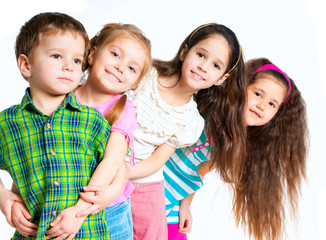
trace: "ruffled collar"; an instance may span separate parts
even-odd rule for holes
[[[173,106],[166,103],[161,97],[158,90],[158,73],[156,69],[157,68],[152,67],[151,68],[144,79],[143,78],[142,83],[139,87],[136,92],[136,99],[140,91],[144,91],[149,88],[151,89],[150,94],[150,96],[153,101],[158,108],[167,113],[177,112],[178,113],[182,113],[186,111],[190,111],[195,108],[197,108],[197,105],[192,96],[190,100],[185,104],[181,106]]]

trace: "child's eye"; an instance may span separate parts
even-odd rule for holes
[[[119,55],[115,52],[111,52],[114,57],[118,57]]]
[[[261,94],[259,92],[255,92],[255,94],[257,97],[261,97]]]
[[[214,68],[220,69],[219,65],[218,64],[214,64]]]
[[[205,57],[204,56],[204,54],[200,52],[198,52],[197,55],[201,58]]]
[[[61,59],[62,57],[58,54],[52,54],[51,57],[55,59]]]
[[[82,60],[80,59],[74,59],[73,62],[77,64],[81,64],[82,62]]]
[[[274,103],[273,102],[269,102],[269,105],[274,108],[276,107]]]
[[[129,69],[130,70],[133,72],[136,72],[135,68],[131,66],[128,67]]]

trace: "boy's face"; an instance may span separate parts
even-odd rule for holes
[[[50,96],[58,96],[65,95],[76,88],[81,78],[82,70],[82,66],[85,48],[85,42],[81,35],[73,35],[71,32],[67,31],[56,34],[42,34],[40,37],[38,46],[33,51],[31,59],[28,59],[29,69],[27,72],[27,76],[22,73],[27,79],[34,94],[35,93],[41,93]]]

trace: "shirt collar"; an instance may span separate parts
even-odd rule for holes
[[[70,92],[67,96],[63,104],[63,107],[67,108],[69,106],[74,109],[80,111],[81,111],[82,106],[81,108],[81,106],[78,102],[73,92]]]
[[[78,102],[73,92],[70,92],[67,96],[62,104],[59,108],[68,108],[72,110],[76,110],[81,111],[81,106]],[[22,108],[30,107],[33,110],[41,113],[34,105],[30,96],[30,88],[28,87],[25,92],[25,94],[22,100],[21,105]]]
[[[22,108],[24,108],[28,105],[32,104],[33,106],[33,103],[30,96],[30,89],[29,87],[25,90],[25,94],[22,100],[21,104]]]

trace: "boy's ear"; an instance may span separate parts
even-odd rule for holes
[[[96,48],[96,46],[92,47],[88,56],[88,59],[87,60],[89,65],[93,65],[95,56]]]
[[[182,63],[184,61],[188,51],[188,48],[187,43],[183,48],[180,54],[179,58]]]
[[[29,58],[25,55],[24,54],[20,54],[17,60],[17,64],[20,71],[22,75],[25,79],[30,78],[32,75],[32,71]]]
[[[213,84],[216,86],[220,85],[229,77],[229,73],[227,73],[225,74]]]

